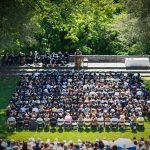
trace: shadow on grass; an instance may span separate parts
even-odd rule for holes
[[[111,128],[107,127],[105,127],[105,132],[111,132]]]
[[[90,133],[90,128],[85,128],[85,130],[84,131],[88,133],[89,131]]]
[[[98,131],[99,133],[104,132],[104,128],[98,128]]]
[[[118,130],[118,128],[111,128],[112,133],[113,132],[117,132]]]
[[[67,132],[71,132],[73,130],[69,128],[64,128],[64,131]]]
[[[8,136],[14,133],[15,129],[13,128],[9,129],[7,126],[6,121],[6,116],[4,112],[1,112],[0,115],[0,138],[5,139],[7,139]]]
[[[82,128],[78,128],[78,132],[83,132],[85,130]]]
[[[39,132],[42,132],[43,130],[43,128],[37,128],[38,133]]]
[[[39,130],[35,128],[34,128],[29,128],[30,133],[31,132],[35,132]]]
[[[49,132],[50,131],[48,127],[46,128],[44,128],[44,132]]]
[[[144,132],[145,128],[146,127],[144,127],[140,126],[142,127],[137,127],[137,130],[140,132]]]
[[[133,132],[131,133],[137,133],[137,130],[135,129],[130,130]]]
[[[13,129],[9,130],[6,123],[6,117],[5,110],[4,110],[8,104],[11,96],[15,88],[16,84],[19,79],[18,77],[1,77],[0,80],[0,93],[1,97],[0,108],[0,138],[5,139],[7,139],[9,135],[13,134],[15,130],[16,129],[12,130]]]
[[[50,129],[50,132],[54,133],[55,131],[56,133],[56,127],[55,129],[54,127]]]
[[[127,130],[125,128],[119,128],[118,131],[123,133]]]
[[[62,127],[58,129],[58,132],[61,133],[63,132],[63,128]]]
[[[17,133],[18,132],[22,132],[23,130],[23,128],[16,128]]]
[[[97,132],[97,128],[91,128],[92,133],[93,132]]]

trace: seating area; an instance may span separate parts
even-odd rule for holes
[[[1,63],[4,65],[10,66],[13,65],[30,65],[35,64],[33,65],[41,64],[46,67],[48,66],[52,66],[53,67],[57,65],[62,65],[62,66],[68,63],[69,62],[69,58],[70,54],[67,52],[62,53],[60,50],[58,53],[52,52],[54,53],[50,53],[40,54],[36,51],[32,52],[31,50],[29,53],[30,54],[21,53],[23,52],[18,53],[18,54],[13,52],[11,53],[6,53],[2,58]]]
[[[128,139],[124,138],[120,138],[114,141],[114,140],[109,141],[105,140],[101,140],[97,139],[93,142],[89,140],[87,141],[81,141],[79,138],[77,142],[71,141],[73,140],[67,141],[64,139],[63,141],[59,141],[56,137],[53,142],[49,139],[48,139],[44,142],[43,140],[39,138],[35,139],[34,138],[30,138],[26,141],[19,141],[9,140],[5,141],[1,139],[0,140],[0,149],[3,150],[9,149],[18,150],[107,150],[120,150],[124,149],[137,150],[143,150],[147,149],[148,150],[150,147],[150,136],[146,139],[142,138],[138,139],[135,138],[137,137],[133,137],[133,140]]]
[[[78,129],[83,127],[88,128],[111,128],[109,129],[116,128],[116,129],[130,127],[134,130],[140,128],[144,129],[144,118],[150,118],[150,93],[146,88],[140,74],[133,74],[131,73],[125,74],[121,72],[102,72],[70,71],[60,71],[54,70],[52,71],[48,71],[41,73],[37,71],[30,75],[22,75],[20,80],[17,84],[16,89],[11,98],[9,105],[7,106],[6,113],[8,118],[7,123],[9,128],[17,128],[35,130],[40,129],[62,127],[72,129],[76,128]]]

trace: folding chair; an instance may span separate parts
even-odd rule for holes
[[[19,128],[23,128],[24,124],[23,118],[21,117],[17,117],[16,120],[16,127]]]
[[[25,119],[24,122],[24,129],[29,129],[30,120],[29,119]]]
[[[48,118],[44,118],[44,128],[49,128],[50,123],[50,119]]]
[[[73,120],[72,123],[73,130],[74,129],[78,129],[78,121],[77,120]]]
[[[129,128],[131,124],[130,123],[129,121],[125,121],[125,128]]]
[[[141,119],[137,120],[137,126],[140,128],[144,128],[144,118],[139,118]]]
[[[78,121],[77,124],[80,129],[84,124],[84,121]]]
[[[37,123],[35,118],[34,118],[30,121],[29,125],[29,129],[33,131],[35,131],[37,128]]]
[[[66,128],[67,128],[71,129],[72,127],[72,121],[68,120],[64,120],[65,129]]]
[[[43,119],[39,120],[37,119],[36,123],[37,121],[37,125],[38,129],[42,129],[44,127],[44,123]]]
[[[112,121],[111,123],[111,127],[114,128],[118,128],[118,121]]]
[[[91,126],[91,120],[86,120],[85,119],[84,124],[86,128],[90,128]]]
[[[57,126],[59,127],[63,127],[64,123],[64,119],[62,118],[58,118],[57,121]]]
[[[111,124],[111,120],[110,119],[106,119],[105,122],[105,128],[110,128]]]
[[[119,128],[124,128],[125,126],[125,120],[119,120],[118,125]]]
[[[102,118],[97,118],[98,129],[99,128],[104,128],[104,119]]]
[[[9,130],[10,129],[14,129],[16,126],[16,122],[12,121],[8,121],[10,122],[7,122]]]
[[[57,126],[57,119],[56,118],[52,118],[50,121],[50,125],[53,129],[54,128]]]
[[[132,120],[130,124],[131,128],[132,129],[136,130],[137,128],[137,122],[133,121]]]

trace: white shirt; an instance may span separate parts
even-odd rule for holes
[[[34,77],[38,77],[40,73],[36,72],[34,73]]]
[[[20,110],[23,114],[24,113],[26,112],[26,109],[27,108],[24,107],[20,108]]]
[[[139,96],[142,96],[143,94],[143,92],[141,91],[137,91],[137,93],[135,93]]]
[[[9,117],[7,121],[10,122],[16,122],[16,119],[13,117]]]
[[[38,113],[39,111],[39,109],[35,107],[35,108],[32,109],[32,112],[34,112]]]
[[[48,83],[46,87],[48,89],[50,89],[51,87]]]

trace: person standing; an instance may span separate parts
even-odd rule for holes
[[[36,50],[34,53],[34,65],[37,65],[38,61],[39,58],[38,53]]]
[[[75,66],[77,69],[78,70],[79,70],[81,65],[82,60],[83,56],[82,58],[82,53],[78,48],[74,54],[75,60]]]

